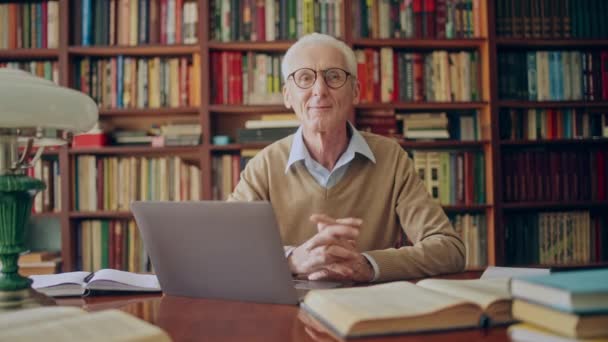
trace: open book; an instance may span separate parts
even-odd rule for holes
[[[39,308],[20,310],[0,315],[0,341],[63,341],[67,342],[74,341],[119,341],[158,342],[171,341],[170,337],[161,329],[122,311],[112,309],[93,313],[88,313],[80,308],[70,307],[51,306]]]
[[[307,294],[302,304],[303,309],[326,325],[336,334],[343,337],[355,337],[466,328],[475,327],[482,325],[511,322],[511,300],[508,287],[508,278],[482,280],[452,280],[430,279],[419,281],[416,285],[408,282],[395,282],[365,287],[358,287],[342,289],[314,290]]]
[[[94,273],[88,272],[71,272],[49,275],[43,275],[29,276],[33,281],[32,288],[38,291],[49,296],[78,296],[87,295],[92,292],[97,291],[109,292],[114,291],[147,292],[157,292],[161,291],[159,283],[156,276],[151,274],[139,274],[110,269],[103,269]]]

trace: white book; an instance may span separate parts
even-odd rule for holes
[[[271,121],[263,120],[249,120],[245,122],[245,128],[249,129],[270,128],[296,127],[300,125],[300,120],[275,120]]]
[[[80,271],[48,275],[33,275],[29,277],[33,280],[32,288],[44,294],[52,297],[67,296],[78,296],[87,295],[93,291],[98,291],[157,292],[161,291],[159,283],[156,276],[152,274],[139,274],[110,269],[103,269],[93,273]]]
[[[137,318],[125,312],[113,309],[90,313],[78,308],[61,306],[44,307],[12,311],[0,315],[0,340],[5,341],[110,341],[156,341],[160,342],[171,341],[170,337],[160,328]]]

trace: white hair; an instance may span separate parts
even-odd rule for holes
[[[355,55],[353,50],[346,44],[344,42],[326,34],[312,33],[303,36],[288,49],[283,58],[281,68],[283,79],[286,80],[289,74],[294,71],[292,65],[292,61],[298,56],[294,53],[300,48],[309,45],[315,45],[317,46],[322,45],[335,48],[342,53],[346,62],[346,70],[355,77],[357,76],[357,64]]]

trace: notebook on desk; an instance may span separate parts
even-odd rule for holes
[[[267,202],[235,202],[202,201],[198,202],[132,202],[131,209],[163,292],[170,295],[248,301],[281,304],[297,304],[308,289],[338,287],[340,283],[324,282],[294,281],[288,268],[278,228],[271,205]]]

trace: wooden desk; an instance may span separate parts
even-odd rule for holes
[[[322,332],[312,325],[305,314],[301,313],[297,306],[265,304],[156,295],[144,295],[128,296],[103,296],[80,299],[57,299],[58,305],[77,305],[91,311],[113,308],[120,309],[154,324],[167,331],[174,341],[263,341],[267,342],[278,341],[337,341],[334,337]],[[355,341],[452,341],[509,341],[505,328],[495,328],[486,332],[479,330],[469,330],[431,334],[405,335],[381,338],[359,339]],[[471,278],[465,274],[448,278]]]

